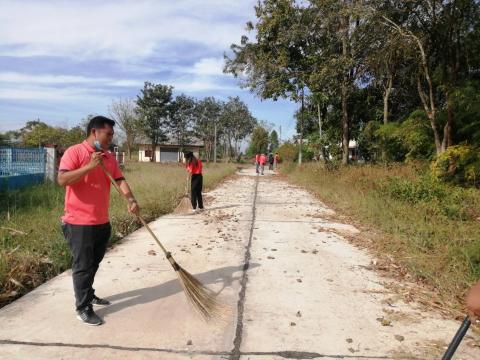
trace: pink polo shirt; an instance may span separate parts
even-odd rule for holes
[[[267,158],[266,157],[265,155],[260,155],[259,162],[261,165],[265,165],[266,163]]]
[[[109,213],[110,181],[103,171],[102,166],[98,166],[89,172],[78,182],[74,184],[66,186],[65,203],[65,212],[62,220],[66,223],[77,225],[94,225],[103,224],[109,222]],[[78,169],[88,164],[92,153],[96,151],[87,141],[83,141],[81,144],[73,145],[66,150],[60,161],[59,171],[69,171]],[[106,168],[115,180],[124,179],[119,167],[115,158],[110,152],[104,152],[103,162]]]

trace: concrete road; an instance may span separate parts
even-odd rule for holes
[[[220,293],[221,299],[232,308],[231,315],[222,323],[205,323],[188,303],[171,267],[145,229],[140,229],[127,237],[110,249],[101,265],[95,284],[97,294],[110,300],[113,304],[96,310],[106,323],[97,327],[86,326],[76,319],[73,304],[73,294],[70,271],[63,273],[0,311],[0,359],[9,359],[249,359],[438,359],[458,327],[458,322],[442,319],[439,315],[422,311],[413,303],[406,304],[396,299],[384,284],[386,280],[367,268],[373,257],[349,243],[337,233],[359,232],[352,225],[331,222],[333,212],[307,192],[278,179],[268,170],[265,176],[256,176],[252,170],[243,170],[206,195],[209,209],[201,214],[164,216],[151,223],[152,229],[172,252],[177,261],[212,289]],[[480,349],[467,346],[469,338],[460,347],[456,359],[480,359]]]

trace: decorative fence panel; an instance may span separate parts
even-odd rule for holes
[[[46,150],[43,148],[0,148],[0,189],[4,190],[5,189],[9,190],[16,189],[33,184],[41,183],[45,180],[46,164]]]

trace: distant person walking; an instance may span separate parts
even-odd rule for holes
[[[274,157],[272,153],[269,153],[268,157],[269,169],[269,170],[273,170],[274,161]]]
[[[257,175],[259,173],[260,161],[260,154],[256,154],[255,157],[255,161],[256,171]]]
[[[191,175],[191,202],[193,210],[191,210],[195,213],[204,209],[203,203],[202,192],[203,185],[202,164],[201,160],[196,158],[193,153],[189,151],[185,153],[186,164],[187,170]],[[196,209],[198,205],[198,210]]]
[[[280,158],[278,153],[275,153],[274,158],[274,169],[277,170],[278,166],[278,165]]]
[[[262,153],[260,156],[259,161],[260,165],[261,175],[264,175],[264,168],[267,161],[267,159],[266,155]]]

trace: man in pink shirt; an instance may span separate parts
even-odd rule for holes
[[[89,325],[99,325],[104,322],[93,310],[92,305],[110,305],[109,301],[96,296],[93,288],[94,278],[105,253],[111,233],[111,226],[109,220],[109,209],[110,181],[100,165],[102,163],[118,184],[123,194],[128,200],[128,211],[135,214],[139,214],[139,208],[133,195],[119,168],[114,156],[108,152],[114,133],[114,121],[102,116],[96,116],[89,121],[87,128],[87,139],[81,143],[70,147],[66,150],[60,161],[58,180],[59,186],[66,186],[65,201],[65,212],[62,218],[62,231],[69,245],[73,257],[72,268],[72,274],[76,303],[77,318]]]

